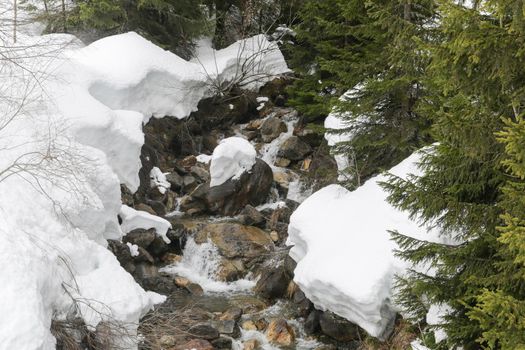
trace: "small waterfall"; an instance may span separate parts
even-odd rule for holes
[[[189,237],[184,248],[182,261],[163,268],[160,271],[187,278],[191,281],[200,285],[205,292],[239,292],[249,290],[255,286],[255,281],[247,279],[242,279],[232,282],[224,282],[217,280],[217,273],[219,269],[221,260],[217,247],[211,241],[201,244],[197,244],[193,238]]]

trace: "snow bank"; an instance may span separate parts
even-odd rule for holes
[[[231,137],[222,140],[218,146],[213,151],[210,167],[210,172],[211,180],[210,185],[211,187],[220,185],[230,179],[237,179],[245,172],[250,171],[255,163],[256,157],[256,151],[249,141],[240,137]]]
[[[50,332],[51,318],[64,319],[69,316],[81,316],[89,326],[94,327],[102,320],[122,323],[133,337],[140,317],[165,298],[157,294],[144,291],[122,267],[106,247],[108,239],[120,239],[123,232],[116,219],[119,213],[124,216],[124,230],[151,225],[165,238],[166,224],[121,208],[119,184],[124,183],[133,191],[139,186],[140,150],[144,140],[141,124],[153,116],[159,117],[167,115],[183,118],[196,108],[200,99],[211,94],[209,79],[215,77],[226,79],[239,70],[243,55],[232,58],[232,52],[261,40],[259,36],[214,53],[222,62],[216,73],[210,74],[202,67],[210,67],[209,63],[188,62],[155,46],[135,33],[128,33],[100,40],[85,48],[71,35],[55,35],[32,37],[19,33],[17,50],[4,52],[10,39],[0,32],[1,50],[4,58],[0,67],[0,225],[0,314],[0,344],[7,349],[55,349],[55,341]],[[265,73],[264,78],[251,87],[288,70],[280,52],[268,51],[259,55]],[[6,61],[6,56],[16,58],[16,65]],[[128,343],[125,347],[136,347]]]
[[[371,335],[380,338],[386,336],[395,317],[396,308],[392,303],[392,291],[394,275],[405,271],[407,264],[393,256],[393,251],[396,247],[394,242],[390,240],[389,230],[395,230],[413,237],[436,242],[453,243],[439,236],[438,231],[420,226],[417,222],[410,220],[407,213],[397,210],[386,202],[387,194],[378,183],[386,180],[384,174],[373,178],[352,193],[338,185],[330,185],[315,193],[300,205],[291,217],[287,245],[291,246],[290,255],[297,263],[294,280],[309,299],[321,310],[329,310],[359,325]],[[393,174],[404,178],[409,174],[420,174],[416,164],[422,155],[417,152],[389,171]]]

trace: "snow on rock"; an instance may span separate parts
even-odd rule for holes
[[[171,224],[166,220],[157,216],[148,213],[144,211],[139,211],[125,205],[122,205],[119,214],[122,220],[121,227],[123,232],[126,234],[130,232],[135,229],[149,229],[154,228],[157,234],[158,235],[163,238],[164,241],[169,244],[170,240],[167,236],[167,231],[171,228]]]
[[[452,244],[451,240],[439,236],[438,230],[425,227],[410,219],[408,213],[399,211],[386,202],[387,194],[378,183],[387,179],[384,174],[371,179],[352,193],[338,185],[331,185],[320,190],[304,201],[292,215],[290,221],[287,245],[291,246],[290,255],[297,263],[294,280],[305,294],[319,309],[331,311],[359,325],[374,337],[382,338],[388,335],[397,310],[396,306],[392,303],[394,275],[406,270],[408,264],[394,257],[395,244],[390,238],[389,230],[395,230],[413,237],[430,241]],[[393,174],[404,178],[409,174],[420,174],[417,164],[421,156],[420,150],[389,171]]]
[[[166,190],[170,188],[171,184],[167,181],[166,176],[158,167],[153,167],[151,171],[150,172],[150,186],[153,188],[157,188],[161,194],[167,193],[166,192]]]
[[[223,139],[213,152],[210,167],[210,174],[211,178],[210,187],[221,185],[229,179],[237,179],[245,172],[250,171],[256,160],[256,150],[250,142],[240,137],[228,137],[230,138]]]

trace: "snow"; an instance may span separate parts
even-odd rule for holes
[[[121,227],[122,231],[126,234],[136,229],[149,229],[154,228],[157,235],[161,237],[165,242],[169,244],[170,240],[167,236],[167,231],[171,228],[171,224],[167,220],[143,211],[136,210],[126,205],[122,205],[119,214],[122,220]]]
[[[80,315],[92,329],[101,321],[118,322],[134,336],[140,317],[165,298],[157,294],[144,291],[120,265],[114,255],[106,248],[108,239],[120,239],[123,233],[138,227],[154,227],[165,241],[169,222],[121,206],[120,184],[126,184],[132,192],[139,186],[140,150],[144,142],[142,126],[151,116],[183,118],[196,109],[199,100],[214,93],[210,79],[237,79],[240,66],[260,48],[265,48],[248,73],[265,73],[262,79],[245,84],[244,88],[256,88],[276,75],[289,71],[280,52],[276,50],[261,36],[247,39],[223,50],[213,52],[214,60],[200,59],[201,63],[188,62],[154,45],[134,32],[105,38],[85,47],[74,36],[61,34],[33,37],[21,32],[18,36],[18,50],[5,52],[11,38],[0,32],[2,63],[0,67],[0,206],[0,301],[0,344],[7,349],[55,349],[55,340],[50,331],[51,320]],[[135,348],[134,340],[127,339],[128,343],[124,348]],[[16,63],[5,61],[6,56],[17,59]],[[122,228],[118,223],[117,214],[123,218]],[[25,104],[21,107],[16,103],[23,100]],[[211,66],[218,67],[211,75]]]
[[[412,342],[411,343],[412,350],[430,350],[430,349],[422,344],[421,340],[417,339]]]
[[[203,154],[199,154],[196,158],[198,162],[206,164],[210,163],[210,162],[212,158],[210,155]]]
[[[426,316],[426,321],[428,325],[435,326],[434,331],[434,335],[436,343],[438,343],[447,338],[447,334],[443,329],[438,326],[444,322],[444,317],[448,314],[453,311],[449,305],[445,304],[432,304],[430,307]]]
[[[170,188],[171,184],[167,181],[166,176],[158,167],[153,167],[151,171],[150,172],[150,186],[153,188],[157,188],[161,194],[167,193],[166,192],[166,190]]]
[[[138,246],[129,242],[127,242],[126,245],[128,246],[130,253],[132,257],[135,257],[139,255]]]
[[[213,152],[210,167],[210,174],[211,178],[210,187],[218,186],[230,179],[238,179],[242,174],[251,170],[256,160],[256,152],[254,147],[247,140],[240,137],[230,137],[222,140]]]
[[[397,247],[390,237],[389,231],[394,230],[412,237],[440,243],[455,244],[450,238],[440,236],[438,230],[422,226],[415,221],[410,219],[408,213],[397,210],[386,202],[387,194],[378,183],[387,179],[384,174],[371,179],[352,193],[338,185],[331,185],[320,190],[304,201],[292,215],[290,221],[287,245],[291,246],[290,255],[297,263],[294,280],[309,299],[321,310],[329,310],[359,325],[371,335],[381,339],[387,336],[398,308],[392,303],[394,275],[403,273],[409,267],[407,263],[396,258],[392,251]],[[389,171],[393,174],[404,178],[409,174],[420,175],[417,165],[423,151],[414,154]]]

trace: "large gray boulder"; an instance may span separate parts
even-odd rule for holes
[[[189,195],[185,197],[181,202],[181,210],[190,213],[199,213],[206,212],[212,214],[216,214],[230,216],[238,214],[246,205],[256,206],[265,202],[270,192],[273,180],[273,174],[270,166],[258,158],[251,170],[241,175],[239,179],[231,179],[218,186],[210,187],[210,180],[200,185]]]

